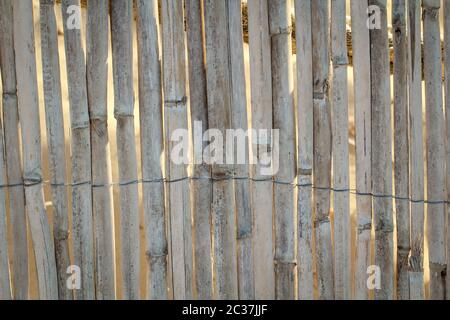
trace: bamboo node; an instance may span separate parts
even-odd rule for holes
[[[88,119],[87,121],[83,121],[77,122],[72,123],[71,128],[74,132],[74,130],[79,130],[86,129],[90,127],[90,122]]]
[[[318,217],[314,222],[314,227],[317,228],[321,225],[324,224],[329,224],[330,222],[330,220],[328,216],[324,217]]]
[[[281,35],[291,35],[293,30],[292,26],[289,26],[285,28],[278,28],[274,31],[270,33],[270,36],[273,37]]]
[[[164,105],[167,107],[172,107],[185,106],[187,102],[187,96],[183,96],[181,99],[177,99],[173,100],[169,99],[168,100],[164,100]]]
[[[372,229],[372,223],[370,222],[367,223],[358,225],[358,234],[362,234],[365,231],[371,231]]]
[[[425,19],[427,15],[428,16],[433,19],[438,19],[439,15],[439,13],[440,7],[424,7],[423,12],[423,19]]]
[[[431,262],[430,260],[429,265],[430,273],[437,273],[442,275],[443,276],[447,275],[446,274],[447,266],[446,264]]]

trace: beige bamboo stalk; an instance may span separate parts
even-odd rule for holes
[[[313,154],[313,94],[312,59],[311,0],[295,0],[297,59],[297,71],[298,135],[298,185],[299,183],[297,204],[298,216],[298,249],[297,255],[298,273],[298,298],[301,300],[314,300],[313,254],[312,223],[313,219],[312,198],[312,190],[310,186],[312,182]]]
[[[16,78],[16,67],[14,51],[13,20],[13,2],[10,0],[0,0],[0,44],[0,57],[1,75],[3,87],[3,94],[2,96],[3,104],[4,137],[6,164],[6,172],[8,183],[16,186],[8,189],[9,197],[9,205],[10,211],[15,213],[10,215],[10,224],[13,234],[10,255],[13,296],[15,299],[22,300],[28,298],[28,247],[26,222],[25,199],[22,172],[22,164],[19,143],[18,112]]]
[[[408,34],[409,46],[408,56],[410,57],[408,69],[409,103],[410,133],[410,192],[412,200],[419,200],[424,199],[424,162],[423,139],[422,89],[422,61],[421,38],[421,9],[420,0],[408,0],[409,26],[409,32]],[[411,254],[409,260],[410,300],[420,300],[424,299],[424,284],[423,261],[424,235],[424,203],[413,201],[411,204]]]
[[[204,0],[206,44],[206,73],[208,92],[208,110],[209,128],[219,130],[225,138],[226,130],[232,127],[232,101],[231,72],[229,64],[230,48],[230,31],[228,27],[229,12],[227,2],[223,0]],[[233,181],[228,179],[233,173],[233,166],[219,161],[212,163],[212,175],[214,179],[212,190],[212,216],[214,247],[214,261],[213,265],[214,277],[214,297],[219,300],[238,299],[238,286],[236,248],[236,229],[233,188]],[[226,155],[226,146],[218,146],[224,150],[222,155]]]
[[[171,140],[172,134],[176,129],[188,129],[188,121],[186,89],[186,54],[184,26],[183,1],[173,0],[163,0],[162,5],[163,62],[163,70],[165,106],[164,112],[166,166],[166,179],[174,182],[168,183],[166,197],[169,216],[170,236],[171,241],[170,248],[170,256],[172,268],[173,298],[178,299],[189,299],[193,297],[193,267],[192,230],[189,188],[189,182],[185,180],[176,181],[187,177],[187,164],[176,164],[172,158],[171,153],[176,142]]]
[[[3,125],[0,119],[0,187],[0,210],[0,300],[9,300],[13,297],[11,295],[10,274],[8,254],[8,247],[6,215],[7,215],[6,208],[6,198],[5,189],[3,186],[7,184],[5,173],[6,165],[4,155],[4,148]]]
[[[291,36],[292,29],[291,22],[291,5],[290,0],[274,0],[268,2],[269,8],[269,24],[271,37],[272,57],[273,116],[273,123],[274,129],[279,130],[280,139],[279,154],[274,156],[279,158],[279,171],[274,173],[276,181],[293,182],[295,178],[296,162],[294,101],[293,97],[293,70],[291,60],[292,45]],[[275,184],[274,190],[275,212],[275,286],[277,299],[295,299],[295,256],[294,189],[291,185]]]
[[[446,269],[446,220],[445,203],[433,203],[433,201],[441,201],[447,196],[446,192],[445,155],[445,124],[443,111],[442,90],[440,31],[439,18],[440,0],[423,0],[422,4],[423,12],[424,38],[424,67],[427,129],[426,131],[427,147],[426,151],[427,157],[427,200],[430,201],[427,206],[427,224],[430,277],[430,298],[436,300],[444,299],[445,295],[446,281],[445,275]]]
[[[96,299],[110,300],[115,298],[115,256],[113,204],[113,198],[111,184],[111,164],[108,132],[107,91],[108,67],[108,48],[109,25],[108,20],[109,4],[107,0],[88,1],[87,6],[87,71],[88,99],[90,118],[90,127],[92,158],[91,162],[92,170],[92,181],[93,185],[92,196],[94,228],[95,262],[95,277]]]
[[[57,274],[54,247],[49,224],[45,210],[42,185],[41,152],[41,141],[37,84],[32,1],[14,1],[13,6],[14,36],[14,45],[16,60],[18,103],[22,136],[25,195],[28,220],[33,242],[38,280],[39,294],[40,299],[58,299]]]
[[[329,104],[329,22],[328,18],[329,8],[329,4],[328,0],[319,0],[311,2],[312,14],[313,75],[314,111],[314,184],[316,188],[314,192],[315,218],[314,226],[315,230],[315,245],[317,266],[319,298],[328,300],[334,299],[333,260],[330,215],[330,192],[327,188],[331,187],[331,154],[332,150],[331,131],[331,118]]]
[[[375,71],[371,73],[372,125],[372,173],[372,182],[374,197],[373,201],[375,232],[375,265],[381,269],[381,280],[380,289],[375,289],[375,299],[379,300],[390,299],[394,298],[393,285],[394,280],[393,223],[392,199],[384,196],[392,194],[392,155],[391,146],[392,136],[391,131],[390,64],[388,46],[387,13],[387,0],[370,0],[369,4],[378,6],[380,9],[381,29],[374,29],[370,31],[371,49],[371,70]]]
[[[210,180],[211,176],[211,169],[203,157],[203,151],[206,146],[202,139],[208,127],[208,109],[207,101],[206,84],[203,19],[202,0],[191,0],[186,2],[186,19],[189,79],[189,86],[191,113],[191,120],[192,124],[194,145],[192,155],[193,164],[192,175],[201,179],[195,179],[191,181],[191,193],[193,217],[194,221],[195,263],[195,284],[196,298],[210,300],[213,294],[212,290],[211,245],[211,227],[210,223],[211,213],[211,201],[212,197],[211,190],[212,184]],[[201,125],[200,130],[196,129],[196,125]]]
[[[253,134],[259,130],[272,130],[272,88],[271,65],[271,47],[269,29],[268,6],[267,1],[255,0],[248,0],[249,42],[251,101],[251,124]],[[254,218],[254,236],[253,243],[254,265],[258,267],[254,268],[255,299],[275,299],[274,259],[273,220],[273,183],[269,181],[252,182],[251,199],[251,205]],[[269,143],[271,138],[269,135],[267,141],[254,142],[256,138],[252,137],[252,157],[258,160],[257,164],[252,168],[252,177],[256,180],[263,180],[271,177],[263,175],[261,171],[264,166],[260,161],[268,152],[270,147]]]
[[[117,138],[118,160],[120,186],[121,236],[122,289],[124,299],[134,300],[139,299],[140,267],[139,250],[140,246],[139,237],[138,185],[134,183],[137,179],[137,163],[135,139],[134,114],[133,69],[132,31],[133,13],[133,1],[113,0],[111,4],[111,23],[113,60],[114,94],[115,99],[114,114],[117,121],[116,134]]]
[[[73,298],[73,292],[69,290],[66,284],[67,276],[67,270],[70,265],[69,249],[68,236],[69,238],[68,223],[68,204],[67,189],[65,185],[67,180],[66,167],[65,144],[64,123],[62,107],[61,86],[58,42],[58,38],[55,13],[55,0],[40,0],[40,7],[41,44],[43,76],[45,107],[46,115],[47,137],[48,142],[52,188],[53,212],[54,216],[53,231],[58,278],[58,285],[59,299],[70,300]]]
[[[147,294],[150,299],[167,299],[167,245],[164,204],[164,186],[161,182],[163,177],[161,157],[164,147],[162,121],[162,92],[159,38],[158,4],[156,0],[136,0],[138,46],[139,90],[140,126],[142,161],[143,194],[146,241],[146,256],[149,269],[149,275],[147,287]]]
[[[229,43],[230,53],[229,62],[231,74],[231,88],[232,128],[238,132],[242,130],[246,132],[248,128],[247,109],[247,102],[244,58],[243,37],[241,0],[228,0],[228,15]],[[237,222],[238,273],[239,299],[246,300],[255,300],[255,295],[254,270],[252,245],[253,231],[253,219],[250,202],[250,183],[248,179],[238,179],[234,181],[235,203]],[[228,150],[228,152],[232,152],[234,161],[237,161],[234,167],[234,175],[237,177],[249,177],[249,170],[248,141],[245,141],[246,147],[244,155],[240,154],[238,146],[234,146],[234,150]],[[245,159],[244,163],[239,159]],[[230,138],[228,135],[227,143]]]
[[[349,300],[351,296],[351,244],[349,200],[349,192],[345,191],[349,188],[349,152],[348,141],[349,137],[348,122],[348,102],[347,71],[348,61],[346,37],[346,0],[332,0],[331,5],[331,46],[333,67],[332,94],[333,160],[333,186],[336,191],[334,195],[334,274],[335,298],[339,300]]]
[[[369,30],[367,27],[367,18],[368,0],[351,0],[351,7],[353,62],[354,92],[355,105],[354,107],[355,117],[356,145],[356,188],[360,194],[356,196],[357,212],[356,250],[354,285],[355,290],[353,298],[360,300],[364,300],[368,299],[367,277],[367,270],[371,263],[371,252],[372,206],[372,197],[364,194],[371,194],[371,97],[370,56],[370,41]]]
[[[444,17],[447,17],[444,20],[444,31],[445,43],[444,47],[445,77],[445,104],[446,126],[447,152],[446,161],[447,181],[447,202],[450,200],[450,20],[448,17],[450,17],[450,0],[444,0],[443,4],[444,12]],[[447,228],[447,275],[450,275],[450,266],[449,262],[450,256],[450,233]],[[446,280],[446,299],[450,301],[450,281]],[[447,224],[450,216],[450,206],[448,202],[447,205]]]
[[[71,130],[72,188],[72,217],[74,264],[80,267],[81,273],[81,289],[74,292],[77,299],[86,300],[95,299],[94,266],[94,253],[92,207],[91,170],[91,151],[88,103],[86,83],[86,71],[85,58],[81,38],[81,29],[68,29],[68,21],[71,13],[70,6],[80,6],[79,0],[62,0],[62,8],[67,71],[67,79],[69,91]]]
[[[408,261],[411,247],[410,242],[410,205],[409,200],[402,200],[409,198],[409,151],[408,128],[408,108],[407,73],[408,75],[407,54],[406,19],[406,5],[405,0],[393,0],[392,18],[394,51],[394,160],[395,194],[397,198],[395,199],[397,226],[397,298],[400,300],[409,300],[409,284]]]

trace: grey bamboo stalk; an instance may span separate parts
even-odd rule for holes
[[[427,157],[427,198],[429,202],[427,206],[427,220],[430,278],[430,298],[436,300],[444,299],[445,295],[446,249],[446,230],[445,203],[433,203],[433,201],[441,201],[446,198],[445,149],[445,124],[443,111],[442,86],[440,32],[439,18],[440,0],[423,0],[422,4],[423,10],[424,40],[424,68],[427,129],[426,133],[427,147],[426,151]]]
[[[391,124],[390,73],[390,65],[388,43],[387,16],[387,0],[370,0],[369,4],[379,6],[381,16],[381,29],[374,29],[370,31],[371,49],[371,77],[372,121],[372,147],[377,149],[372,149],[372,172],[377,174],[372,175],[373,194],[378,195],[387,195],[392,194],[392,158],[391,143],[392,139]],[[375,300],[393,299],[394,266],[393,235],[393,216],[392,199],[376,195],[373,200],[375,231],[375,264],[381,268],[381,282],[380,289],[375,289]]]
[[[211,190],[212,185],[210,180],[211,176],[211,169],[203,157],[203,151],[207,144],[203,142],[203,137],[208,127],[208,111],[206,85],[204,39],[202,0],[191,0],[186,2],[186,18],[187,36],[189,83],[189,87],[191,111],[191,119],[193,131],[193,164],[192,173],[194,177],[206,178],[191,181],[191,188],[192,210],[194,215],[195,245],[195,264],[196,298],[201,299],[212,299],[212,295],[211,240],[211,201],[212,197]]]
[[[279,154],[274,156],[279,158],[279,168],[275,175],[275,179],[279,181],[294,182],[296,169],[295,124],[293,93],[293,70],[291,60],[292,45],[291,34],[292,30],[291,21],[291,5],[290,0],[274,0],[268,2],[269,8],[269,19],[272,53],[272,77],[273,99],[273,125],[275,130],[279,130],[280,139]],[[276,184],[274,188],[275,214],[275,286],[277,299],[295,299],[295,259],[294,188],[290,185]]]
[[[122,281],[123,299],[139,300],[140,267],[139,250],[140,246],[139,235],[138,185],[132,182],[137,181],[137,163],[135,139],[134,114],[133,69],[132,29],[133,1],[113,0],[111,4],[111,23],[113,60],[114,94],[115,99],[114,114],[117,121],[117,141],[119,176],[120,181],[124,182],[120,187],[121,247]]]
[[[5,189],[1,187],[0,192],[0,300],[9,300],[13,297],[11,295],[10,274],[8,254],[8,250],[6,214],[6,198]],[[6,182],[6,178],[5,173],[6,165],[4,155],[4,148],[3,125],[0,119],[0,184],[5,186]]]
[[[81,290],[75,292],[76,299],[87,300],[95,299],[94,266],[94,253],[92,207],[91,170],[91,154],[90,133],[88,103],[86,83],[86,71],[85,58],[81,38],[81,30],[76,28],[69,28],[69,18],[72,12],[69,7],[81,5],[79,0],[62,0],[62,6],[67,72],[67,79],[69,91],[70,116],[71,124],[71,146],[72,168],[72,217],[74,264],[81,268]]]
[[[349,151],[348,142],[349,138],[348,121],[348,99],[347,76],[348,59],[346,37],[346,4],[345,0],[332,0],[331,5],[331,45],[333,68],[332,97],[333,139],[333,187],[337,190],[344,190],[349,188]],[[349,192],[335,192],[334,197],[334,264],[335,298],[339,300],[349,300],[351,297],[351,245],[349,196]]]
[[[146,256],[149,267],[149,274],[147,294],[150,299],[167,299],[167,257],[168,253],[166,232],[164,202],[164,186],[161,182],[149,182],[155,180],[162,181],[163,177],[162,163],[160,158],[164,150],[162,119],[162,90],[159,39],[158,1],[136,0],[138,47],[139,83],[140,132],[141,136],[142,168],[142,177],[144,181],[150,181],[143,185],[143,192],[146,244]]]
[[[420,0],[408,0],[409,26],[409,31],[408,35],[409,45],[408,55],[410,59],[408,70],[410,132],[410,190],[411,198],[415,200],[424,199],[424,168],[423,123],[422,100],[422,66],[421,29],[421,9]],[[424,299],[424,282],[423,259],[424,237],[424,204],[421,202],[411,202],[411,253],[409,263],[410,300],[420,300]]]
[[[394,160],[395,194],[397,198],[395,202],[396,207],[397,229],[397,298],[400,300],[409,300],[409,284],[408,261],[411,247],[410,242],[410,206],[408,200],[401,200],[409,197],[409,162],[408,117],[408,108],[407,73],[408,75],[407,54],[406,21],[406,5],[405,0],[393,0],[392,16],[394,52]]]
[[[40,0],[40,7],[41,44],[43,76],[45,107],[46,115],[47,137],[48,142],[52,188],[52,194],[54,218],[53,235],[54,239],[58,278],[58,285],[59,299],[70,300],[73,298],[73,292],[66,286],[67,270],[70,265],[69,248],[68,238],[69,234],[68,227],[68,201],[66,184],[66,167],[65,144],[64,123],[62,107],[61,86],[58,42],[58,38],[55,13],[55,0]]]
[[[208,109],[209,129],[219,130],[224,137],[226,130],[232,127],[232,109],[231,72],[229,64],[230,47],[230,37],[228,25],[229,14],[227,1],[223,0],[204,0],[205,17],[206,51],[207,68],[206,73],[208,92]],[[212,176],[217,180],[213,180],[212,195],[212,219],[214,243],[214,261],[213,265],[214,279],[214,298],[221,300],[238,299],[238,290],[236,238],[236,230],[233,187],[233,180],[226,179],[232,175],[234,169],[232,165],[222,164],[220,160],[212,156]],[[219,146],[222,150],[222,154],[226,155],[226,146]],[[208,138],[212,141],[213,135]]]
[[[318,0],[311,3],[312,11],[312,35],[313,61],[314,125],[314,186],[322,188],[329,188],[331,185],[331,154],[332,150],[331,131],[331,123],[329,103],[329,24],[328,16],[329,10],[329,4],[328,0]],[[314,189],[315,220],[314,224],[315,232],[317,268],[319,299],[334,299],[333,264],[330,215],[330,191],[326,189]]]
[[[186,87],[185,35],[184,30],[183,2],[175,0],[164,0],[162,4],[163,52],[163,85],[164,89],[165,105],[164,113],[166,165],[166,179],[173,181],[187,177],[187,167],[185,163],[177,164],[176,159],[172,159],[172,151],[176,141],[172,141],[172,134],[175,130],[188,128],[188,121]],[[193,297],[193,259],[191,214],[189,192],[189,182],[185,180],[168,184],[166,198],[170,224],[171,256],[173,293],[174,299],[188,299]],[[189,157],[186,150],[185,157]]]
[[[444,21],[444,29],[445,45],[444,49],[445,75],[445,104],[446,126],[447,152],[446,158],[447,160],[446,164],[447,178],[447,201],[450,201],[450,20],[448,17],[450,17],[450,0],[444,0],[444,17],[447,17]],[[446,274],[450,276],[450,266],[449,262],[450,254],[450,233],[447,228],[447,269]],[[446,299],[450,301],[450,281],[446,280]],[[450,216],[450,206],[447,202],[447,223]]]
[[[16,67],[14,51],[13,20],[13,2],[10,0],[0,0],[0,44],[0,57],[1,75],[3,87],[3,92],[2,96],[3,104],[4,138],[6,162],[6,172],[8,184],[18,185],[8,190],[9,196],[9,205],[10,211],[14,213],[10,215],[10,224],[13,234],[12,249],[9,253],[9,257],[12,264],[11,272],[13,297],[19,300],[28,299],[28,251],[27,230],[24,189],[23,184],[21,155],[19,146],[18,107],[16,77]]]
[[[241,0],[228,0],[228,19],[230,56],[229,61],[231,76],[231,88],[232,128],[239,132],[246,132],[248,128],[246,84],[245,77],[244,55]],[[246,300],[255,300],[255,295],[254,270],[252,246],[253,230],[253,218],[250,205],[250,185],[249,180],[235,180],[234,184],[235,196],[235,203],[237,222],[238,273],[239,299]],[[232,154],[234,161],[237,161],[234,167],[234,175],[237,177],[249,177],[249,170],[248,141],[238,141],[238,143],[245,143],[245,149],[240,149],[240,145],[234,147]],[[228,136],[227,141],[235,138]],[[245,154],[241,154],[240,150],[244,150]]]
[[[368,268],[371,264],[371,252],[372,208],[372,197],[368,195],[362,195],[371,193],[371,109],[370,44],[369,30],[367,27],[367,20],[368,0],[351,0],[351,7],[352,36],[353,56],[353,68],[355,107],[354,105],[355,119],[356,143],[356,188],[360,194],[356,196],[357,208],[357,218],[356,251],[354,284],[354,298],[360,300],[368,300],[367,275]]]
[[[113,203],[112,189],[109,185],[111,181],[111,164],[108,132],[107,91],[108,67],[108,48],[109,25],[108,20],[109,4],[107,0],[88,1],[87,6],[87,73],[88,99],[90,118],[92,180],[94,187],[92,191],[92,200],[94,228],[96,299],[110,300],[115,298],[115,258]]]
[[[309,187],[312,182],[313,154],[313,89],[312,66],[312,44],[311,13],[311,0],[295,0],[295,6],[297,45],[297,80],[298,126],[298,185],[299,183],[297,204],[298,216],[298,250],[297,254],[298,272],[298,298],[301,300],[310,300],[314,299],[313,251],[312,226],[313,217],[312,200],[312,189]]]
[[[44,205],[42,182],[41,153],[41,142],[38,97],[36,68],[32,1],[14,1],[13,6],[14,36],[14,45],[16,60],[18,103],[22,137],[25,193],[27,215],[33,241],[39,289],[39,298],[46,300],[58,298],[57,274],[54,247],[51,232]]]
[[[248,0],[249,42],[250,65],[251,105],[252,132],[259,130],[272,130],[272,88],[271,65],[271,47],[269,29],[268,6],[267,1],[255,0]],[[253,243],[254,265],[259,267],[254,269],[255,299],[275,299],[275,283],[273,257],[274,244],[273,235],[273,196],[273,183],[269,181],[259,181],[252,183],[251,200],[251,205],[254,218],[254,236]],[[254,142],[256,138],[252,138],[252,157],[257,160],[257,164],[252,168],[252,177],[256,180],[264,180],[269,177],[262,172],[264,168],[261,162],[269,153],[271,136],[268,134],[267,141]],[[259,195],[268,195],[263,197]]]

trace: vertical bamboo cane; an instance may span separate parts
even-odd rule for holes
[[[328,188],[331,186],[331,154],[332,150],[331,133],[331,123],[329,103],[329,25],[328,17],[329,9],[329,4],[328,0],[318,0],[312,2],[312,32],[313,55],[314,130],[314,185],[319,188],[314,189],[315,217],[314,225],[316,236],[316,249],[319,295],[320,299],[334,299],[333,264],[330,217],[330,192]]]
[[[409,300],[409,290],[408,259],[411,247],[410,242],[410,205],[408,200],[399,200],[409,198],[409,157],[408,124],[408,105],[407,76],[408,72],[407,65],[406,11],[405,0],[393,0],[392,16],[394,52],[394,159],[395,184],[397,228],[397,298],[401,300]]]
[[[164,204],[164,185],[159,182],[149,182],[156,179],[162,181],[163,173],[161,158],[164,148],[162,121],[162,92],[159,38],[159,26],[157,0],[136,0],[137,18],[138,50],[139,80],[139,95],[141,147],[142,157],[142,175],[144,182],[143,188],[146,242],[146,256],[149,267],[148,292],[149,299],[167,299],[167,245]]]
[[[366,300],[368,297],[367,278],[367,269],[371,264],[371,257],[370,250],[372,223],[372,197],[366,194],[371,194],[371,92],[370,59],[370,41],[369,30],[367,27],[368,14],[367,16],[368,0],[351,0],[352,39],[354,88],[355,104],[354,108],[355,116],[356,144],[356,187],[359,193],[356,198],[357,202],[357,228],[356,243],[355,290],[354,298],[360,300]]]
[[[171,153],[175,144],[172,140],[172,133],[176,130],[188,128],[188,122],[186,88],[186,56],[183,7],[183,1],[175,0],[162,0],[163,52],[163,70],[165,105],[164,109],[166,166],[166,177],[170,182],[167,186],[167,208],[169,213],[171,245],[170,243],[173,286],[173,295],[175,299],[190,299],[193,295],[193,278],[192,225],[189,192],[189,182],[184,179],[187,175],[187,164],[176,164]]]
[[[387,0],[370,0],[369,4],[379,6],[381,15],[381,29],[374,29],[370,31],[371,49],[371,67],[372,115],[372,172],[377,173],[372,176],[373,192],[375,196],[373,201],[375,228],[375,265],[381,268],[381,288],[375,290],[375,298],[380,300],[393,299],[394,264],[393,259],[393,220],[392,199],[384,196],[392,194],[392,156],[391,143],[392,139],[391,130],[390,64],[388,44],[387,15]]]
[[[422,90],[422,67],[421,24],[421,9],[420,0],[408,0],[409,22],[409,31],[408,35],[409,45],[409,63],[408,70],[410,133],[410,190],[412,200],[424,199],[424,162],[423,139]],[[411,206],[411,254],[409,260],[410,300],[424,300],[423,250],[424,246],[424,204],[420,201],[412,201]]]
[[[298,265],[298,296],[300,300],[312,300],[314,296],[313,257],[312,221],[313,217],[311,184],[312,180],[313,156],[313,90],[312,67],[312,44],[311,13],[311,0],[295,0],[297,59],[297,79],[298,127],[298,183],[300,186],[298,189],[298,251],[297,255]]]
[[[67,190],[65,184],[67,180],[66,169],[65,143],[64,124],[62,107],[61,86],[58,43],[58,39],[54,4],[55,0],[40,0],[40,9],[41,43],[46,120],[48,145],[50,156],[50,169],[52,176],[52,192],[54,219],[53,235],[55,246],[56,263],[58,278],[58,286],[59,298],[64,300],[73,298],[73,293],[67,287],[66,283],[67,273],[67,269],[71,264],[70,262],[68,240],[68,205]]]
[[[16,78],[16,67],[14,51],[13,20],[13,4],[11,0],[0,0],[0,44],[0,61],[3,89],[2,99],[3,103],[4,138],[6,162],[6,173],[8,183],[16,186],[9,189],[10,222],[13,234],[13,240],[12,249],[10,253],[10,260],[12,263],[11,278],[12,276],[13,298],[20,300],[27,299],[28,295],[28,260],[27,227],[25,205],[25,199],[23,183],[21,159],[19,144],[18,112]]]
[[[335,298],[340,300],[344,299],[347,300],[351,298],[351,251],[350,246],[351,238],[350,227],[349,194],[347,190],[349,187],[349,154],[348,141],[349,137],[348,130],[348,102],[347,71],[348,61],[346,37],[346,5],[345,0],[332,0],[331,7],[331,45],[333,68],[332,99],[333,137],[333,186],[336,191],[334,195],[334,264]]]
[[[272,51],[272,77],[273,99],[273,121],[274,129],[278,129],[280,135],[279,158],[279,169],[275,176],[276,180],[292,183],[295,178],[295,123],[293,96],[293,72],[291,60],[292,48],[291,34],[292,30],[291,21],[291,5],[290,0],[274,0],[268,2],[269,8],[269,21]],[[275,184],[274,200],[275,204],[275,286],[277,299],[295,299],[295,263],[294,194],[292,185]]]
[[[254,0],[248,0],[249,35],[251,106],[252,132],[255,133],[259,130],[272,130],[272,93],[271,60],[270,39],[268,17],[268,1]],[[273,255],[274,246],[273,241],[273,183],[269,181],[259,181],[252,183],[252,199],[251,203],[254,219],[254,239],[253,244],[255,272],[254,278],[255,284],[255,299],[275,299],[275,285]],[[270,135],[266,141],[256,141],[255,137],[252,137],[252,157],[258,160],[257,164],[253,167],[252,177],[256,180],[263,180],[269,178],[261,173],[262,165],[261,160],[269,151]]]
[[[447,152],[446,161],[447,179],[447,201],[450,201],[450,17],[450,0],[444,0],[444,17],[446,17],[444,20],[445,52],[444,51],[445,71],[445,104],[446,126]],[[450,276],[450,232],[447,228],[447,269],[446,274]],[[446,281],[446,299],[450,301],[450,281]],[[447,202],[447,226],[450,218],[450,206]]]
[[[80,6],[79,0],[63,0],[62,5],[67,71],[67,79],[69,90],[71,128],[72,184],[72,202],[74,257],[74,264],[81,268],[81,290],[75,292],[76,298],[83,300],[90,300],[95,298],[94,270],[94,254],[92,208],[91,169],[91,152],[88,103],[86,81],[86,71],[85,58],[81,40],[81,29],[68,29],[68,21],[70,12],[69,7],[73,5]]]
[[[108,60],[108,42],[109,26],[108,22],[109,4],[108,0],[98,0],[96,1],[88,1],[87,15],[87,73],[88,99],[89,106],[92,159],[91,163],[92,169],[92,180],[93,186],[92,195],[95,250],[95,270],[96,298],[108,300],[115,298],[115,260],[114,245],[112,189],[109,185],[111,181],[111,165],[108,132],[107,98]]]
[[[9,268],[8,251],[7,230],[6,217],[6,200],[5,189],[1,187],[0,192],[0,300],[10,300],[11,298],[10,272]],[[3,125],[0,119],[0,185],[6,185],[6,180],[5,173],[6,165],[4,155],[4,148]]]
[[[139,250],[140,245],[139,240],[138,186],[135,182],[137,178],[137,164],[135,138],[134,115],[133,67],[132,33],[133,1],[112,0],[111,5],[111,19],[112,41],[115,108],[114,112],[117,123],[117,140],[119,175],[121,183],[120,189],[121,233],[121,254],[123,299],[139,300],[140,267]]]
[[[13,8],[14,34],[14,46],[16,57],[16,66],[18,101],[23,147],[23,159],[26,208],[33,241],[39,289],[39,295],[41,299],[58,299],[57,275],[56,268],[54,247],[44,205],[42,185],[41,156],[41,143],[36,68],[32,1],[14,1]]]
[[[230,37],[228,25],[229,14],[227,0],[204,0],[205,16],[206,48],[207,69],[206,71],[208,91],[208,108],[209,128],[219,132],[224,136],[226,130],[231,128],[232,122],[232,111],[231,72],[229,64],[230,44]],[[232,174],[233,166],[224,163],[219,159],[212,164],[213,186],[212,213],[214,245],[214,294],[217,299],[238,299],[237,261],[236,254],[236,230],[233,187],[233,181],[228,179]],[[219,144],[218,148],[222,148],[222,154],[226,156],[226,147]]]
[[[211,236],[211,189],[212,185],[210,180],[211,176],[211,169],[203,157],[203,151],[207,144],[203,140],[203,136],[208,127],[208,111],[206,87],[205,60],[203,30],[203,19],[202,0],[191,0],[186,2],[186,17],[189,78],[189,86],[191,113],[191,119],[193,131],[193,161],[194,165],[192,171],[193,176],[201,179],[191,181],[191,188],[192,210],[194,215],[195,237],[195,263],[196,297],[199,299],[212,299]]]
[[[241,0],[228,0],[228,17],[230,58],[231,84],[231,88],[232,128],[236,130],[235,133],[246,132],[248,128],[246,87],[244,59],[242,19]],[[250,205],[250,187],[249,180],[242,179],[238,179],[234,182],[236,217],[237,215],[237,237],[238,259],[238,275],[239,299],[248,300],[253,300],[255,296],[254,269],[252,246],[253,224],[253,218]],[[232,154],[235,162],[234,173],[235,177],[248,177],[249,173],[248,162],[248,141],[238,141],[238,145],[234,147],[234,150],[227,149],[227,155]],[[227,143],[230,143],[229,139],[233,139],[233,146],[235,137],[227,136]],[[245,143],[245,149],[241,149],[241,143]],[[240,159],[245,159],[243,164]],[[241,152],[246,152],[242,156]]]
[[[446,247],[445,204],[440,202],[446,197],[445,150],[445,124],[443,111],[442,88],[441,49],[439,20],[440,0],[423,0],[422,5],[423,9],[424,37],[424,64],[425,86],[427,128],[426,132],[427,142],[427,198],[429,202],[427,206],[428,239],[430,278],[430,298],[436,300],[445,298]]]

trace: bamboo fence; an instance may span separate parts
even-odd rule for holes
[[[450,235],[448,231],[450,186],[450,0],[89,0],[0,0],[0,68],[2,97],[0,123],[0,299],[180,299],[301,299],[357,299],[449,299]]]

